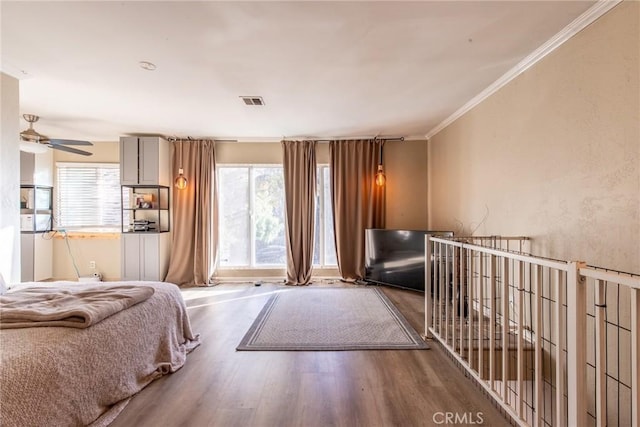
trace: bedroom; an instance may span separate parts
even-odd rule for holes
[[[489,213],[478,232],[482,234],[523,234],[536,239],[538,254],[563,259],[581,259],[618,270],[640,272],[638,196],[639,169],[638,90],[638,5],[634,2],[623,2],[472,110],[430,138],[387,144],[384,159],[388,182],[387,226],[391,228],[431,228],[460,229],[460,221],[468,232]],[[17,194],[10,189],[19,187],[16,168],[19,161],[14,137],[26,126],[19,114],[31,113],[45,113],[19,108],[18,91],[19,81],[2,76],[2,188],[3,200],[1,228],[16,227]],[[88,269],[88,262],[94,259],[106,278],[119,278],[119,245],[117,240],[78,240],[71,240],[75,252],[83,255],[82,266]],[[266,158],[255,151],[256,146],[221,142],[219,158],[235,164],[253,162],[242,151],[249,151],[261,164]],[[53,266],[67,265],[52,276],[57,279],[74,278],[62,241],[55,241]],[[2,266],[6,276],[18,281],[19,261],[10,254],[20,253],[15,247],[5,260],[13,260],[13,264]],[[42,129],[42,133],[69,137],[63,128]],[[280,147],[276,141],[257,147]],[[103,161],[114,160],[106,153]]]

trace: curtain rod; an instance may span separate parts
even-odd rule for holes
[[[360,138],[343,138],[325,139],[303,138],[298,138],[301,140],[309,140],[321,143],[329,142],[338,140],[339,141],[363,140],[364,139],[372,139],[375,141],[380,141],[384,142],[391,141],[403,141],[406,139],[403,137],[375,137],[371,138],[365,137]],[[293,140],[291,139],[283,138],[283,140]]]
[[[189,136],[185,138],[180,138],[173,136],[172,136],[164,138],[166,139],[170,142],[192,142],[203,141],[212,140],[208,138],[193,138]]]
[[[391,141],[404,141],[406,137],[363,137],[341,138],[334,138],[330,139],[322,138],[319,139],[306,137],[292,138],[288,138],[284,137],[280,139],[275,139],[272,141],[261,141],[260,138],[256,138],[256,141],[251,141],[251,138],[243,138],[242,141],[235,139],[231,139],[201,138],[195,139],[189,136],[185,138],[180,138],[173,136],[164,138],[171,142],[191,142],[207,140],[212,140],[216,142],[278,142],[283,140],[287,141],[298,140],[309,140],[321,143],[325,143],[338,140],[339,141],[362,140],[371,139],[374,141],[380,141],[384,142]]]

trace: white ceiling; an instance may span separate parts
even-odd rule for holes
[[[42,116],[34,128],[49,137],[112,141],[125,134],[138,133],[230,139],[272,139],[284,137],[423,136],[593,5],[594,1],[554,1],[290,2],[175,2],[155,1],[17,2],[1,1],[1,70],[20,79],[20,112]],[[266,106],[244,106],[241,95],[262,95]],[[151,61],[158,67],[155,71],[142,70],[139,61]]]

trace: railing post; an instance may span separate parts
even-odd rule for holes
[[[631,336],[631,365],[632,377],[631,381],[632,389],[632,399],[631,403],[632,413],[632,425],[636,426],[640,425],[640,369],[639,365],[640,349],[640,289],[631,288],[631,327],[632,331]]]
[[[567,365],[568,425],[578,427],[587,425],[587,416],[586,370],[586,279],[580,275],[579,269],[586,264],[573,261],[569,263],[567,276]]]
[[[596,410],[596,427],[605,427],[607,423],[607,407],[606,394],[607,390],[606,373],[606,354],[607,350],[606,335],[606,330],[607,326],[606,321],[606,282],[603,280],[596,280],[595,299],[595,354],[596,388],[595,392]]]
[[[556,389],[563,392],[556,392],[556,417],[555,426],[560,427],[565,426],[567,422],[564,400],[564,391],[566,387],[565,375],[566,373],[566,365],[564,357],[563,345],[565,341],[566,332],[565,323],[563,317],[563,275],[561,270],[554,269],[555,285],[555,318],[556,318],[554,331],[556,338],[556,350],[555,354],[556,360]]]
[[[425,237],[425,334],[425,338],[431,338],[430,329],[433,326],[432,321],[432,306],[433,302],[431,293],[433,288],[432,275],[432,250],[431,235],[426,234]]]
[[[534,331],[535,335],[534,352],[534,406],[535,410],[533,426],[538,427],[543,425],[544,415],[543,409],[544,395],[543,355],[543,340],[542,297],[543,295],[542,290],[543,278],[542,274],[543,270],[541,265],[532,265],[532,270],[534,274],[532,283],[533,299],[533,309]]]
[[[502,349],[502,399],[507,405],[509,401],[508,395],[509,389],[508,385],[509,371],[509,336],[510,324],[509,301],[509,277],[508,258],[504,256],[500,258],[500,268],[502,291],[502,297],[501,301],[502,305],[502,328],[501,332],[502,336],[502,341],[501,345]]]
[[[496,257],[492,253],[489,257],[489,264],[488,268],[489,272],[488,282],[489,286],[489,383],[492,390],[494,389],[494,385],[496,374],[495,369],[496,357],[495,359],[496,345],[496,327],[497,319],[496,312],[497,308],[495,303],[496,297]],[[504,377],[503,381],[507,381]]]
[[[524,419],[524,401],[523,397],[524,391],[525,366],[524,355],[524,304],[525,282],[525,263],[521,261],[518,261],[518,270],[516,307],[517,329],[517,360],[516,364],[517,368],[517,385],[516,410],[520,420]]]

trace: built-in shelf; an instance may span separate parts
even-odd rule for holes
[[[21,185],[20,190],[20,207],[21,229],[21,233],[43,233],[52,230],[52,192],[53,188],[49,186],[29,185]]]
[[[165,186],[133,185],[122,185],[122,233],[165,233],[170,231],[170,217],[169,213],[170,199],[169,187]]]

